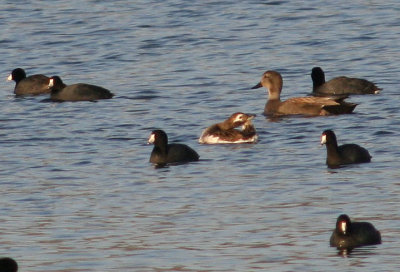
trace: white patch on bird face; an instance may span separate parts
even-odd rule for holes
[[[155,136],[153,132],[149,137],[148,142],[148,144],[151,144],[155,142]]]
[[[7,79],[9,81],[11,81],[13,78],[12,74],[10,74]]]
[[[326,135],[324,134],[322,134],[321,139],[321,145],[326,144]]]
[[[49,81],[49,83],[48,87],[53,87],[54,85],[54,80],[52,77]]]
[[[244,118],[243,114],[238,114],[233,121],[234,123],[238,122],[242,122],[243,120],[243,116]]]
[[[347,225],[346,221],[341,221],[340,224],[340,228],[343,233],[346,234],[347,230]]]

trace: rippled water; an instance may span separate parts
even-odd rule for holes
[[[356,271],[395,271],[399,269],[399,160],[400,155],[399,64],[400,4],[396,1],[354,1],[348,2],[304,1],[133,1],[21,1],[3,1],[1,6],[0,73],[4,78],[0,93],[0,187],[0,255],[14,257],[20,265],[20,271]],[[354,96],[349,100],[360,104],[352,115],[313,118],[295,117],[272,121],[261,115],[267,96],[265,90],[250,90],[265,70],[274,69],[282,73],[284,80],[283,98],[309,94],[312,86],[310,71],[313,66],[322,66],[328,78],[343,75],[363,77],[374,81],[385,90],[377,96]],[[60,75],[67,84],[84,82],[105,86],[116,94],[115,99],[94,103],[41,103],[42,97],[15,98],[12,93],[14,84],[4,80],[15,67],[22,67],[30,74]],[[252,145],[200,146],[197,141],[203,128],[225,118],[235,111],[256,113],[255,125],[259,133],[259,143]],[[353,219],[371,221],[382,233],[382,245],[355,250],[345,258],[328,245],[330,234],[339,213],[348,213]],[[165,129],[171,140],[185,143],[197,150],[201,157],[199,162],[156,170],[148,161],[152,146],[146,146],[147,138],[153,128]],[[373,156],[372,163],[331,170],[325,166],[326,149],[319,146],[320,133],[327,128],[334,128],[340,143],[355,142],[367,148]]]

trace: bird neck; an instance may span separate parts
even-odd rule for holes
[[[313,91],[314,91],[319,87],[325,83],[325,80],[323,79],[317,79],[313,81]]]
[[[265,106],[264,110],[264,114],[272,114],[276,113],[281,102],[279,98],[277,99],[268,99],[268,100]]]
[[[277,87],[270,87],[268,90],[268,100],[276,100],[280,101],[280,98],[281,88]]]
[[[335,165],[339,165],[340,159],[340,155],[338,150],[338,146],[336,142],[332,143],[326,143],[327,155],[327,164],[330,165],[334,166]]]

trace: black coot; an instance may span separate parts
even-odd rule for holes
[[[0,271],[3,272],[17,272],[18,270],[18,265],[16,261],[11,258],[7,257],[4,257],[0,258]]]
[[[9,80],[13,80],[16,82],[14,90],[14,94],[19,96],[26,95],[36,95],[50,93],[50,90],[48,86],[49,80],[47,76],[40,74],[33,75],[26,77],[25,71],[21,68],[15,68],[11,73],[7,79]]]
[[[84,83],[80,83],[69,85],[64,84],[60,77],[56,76],[52,76],[48,82],[48,86],[51,90],[50,99],[54,101],[93,101],[101,99],[111,99],[114,95],[110,91],[102,87],[94,85]]]
[[[337,218],[336,227],[333,232],[330,239],[330,246],[339,248],[340,249],[351,249],[357,247],[369,245],[381,244],[381,237],[380,233],[371,223],[367,222],[351,222],[349,216],[342,214]]]
[[[193,161],[198,161],[199,155],[193,149],[186,145],[182,144],[168,144],[168,138],[166,133],[162,130],[154,130],[150,135],[148,141],[149,145],[151,142],[154,146],[150,158],[150,162],[159,165],[163,165],[173,163],[183,163]]]
[[[331,130],[325,130],[321,136],[321,144],[326,144],[327,153],[327,157],[326,164],[330,167],[337,167],[341,165],[359,163],[363,163],[370,162],[372,157],[366,149],[356,144],[347,144],[338,146],[335,133]]]
[[[375,94],[379,93],[381,89],[377,87],[374,83],[364,79],[355,78],[351,78],[343,76],[334,78],[326,82],[325,81],[325,75],[323,70],[319,67],[314,67],[311,73],[311,77],[313,81],[313,94],[319,96],[333,95],[354,94]]]

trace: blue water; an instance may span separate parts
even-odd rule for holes
[[[0,255],[16,258],[22,271],[393,271],[399,270],[400,173],[398,169],[400,153],[399,79],[400,75],[400,4],[396,1],[357,1],[345,2],[307,1],[177,1],[21,1],[3,1],[0,7],[0,74],[4,79],[0,85]],[[313,66],[322,66],[328,79],[343,75],[365,78],[376,82],[384,90],[378,95],[352,97],[348,100],[359,104],[352,115],[313,118],[297,117],[270,120],[261,115],[267,96],[265,89],[250,90],[259,80],[264,71],[273,69],[282,73],[284,81],[282,99],[309,94],[312,86],[310,73]],[[74,103],[41,103],[46,96],[15,98],[12,92],[15,84],[5,80],[11,69],[23,67],[29,75],[39,73],[61,76],[66,84],[84,82],[104,86],[117,94],[112,100]],[[237,111],[258,114],[254,122],[259,134],[259,143],[252,145],[201,145],[196,142],[204,128],[225,118]],[[382,235],[383,244],[356,250],[344,257],[329,245],[329,236],[340,213],[347,213],[352,219],[372,222]],[[155,128],[165,129],[171,141],[188,144],[201,155],[200,162],[155,169],[148,161],[152,147],[145,144],[150,133]],[[368,149],[373,157],[371,163],[330,170],[325,166],[326,150],[319,145],[320,133],[329,127],[336,132],[339,143],[357,143]]]

